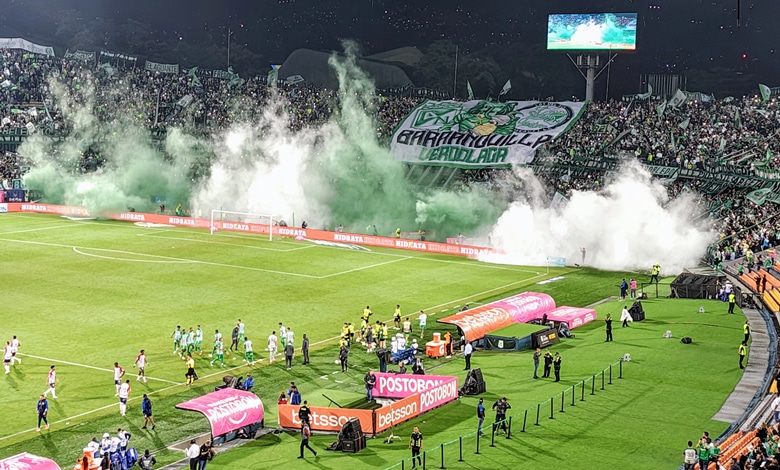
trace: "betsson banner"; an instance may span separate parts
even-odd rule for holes
[[[391,143],[391,151],[395,158],[410,163],[453,166],[465,168],[504,167],[514,164],[526,164],[532,161],[537,147],[552,140],[570,128],[580,117],[584,109],[585,102],[550,102],[522,101],[493,102],[476,100],[464,102],[428,100],[416,107],[401,123],[396,129]]]
[[[342,408],[310,407],[311,417],[311,427],[312,431],[325,432],[339,432],[342,428],[349,420],[355,418],[360,421],[362,431],[367,434],[374,434],[373,423],[373,410],[365,410]],[[301,429],[301,422],[298,416],[299,405],[278,405],[279,426],[283,428],[296,429]]]

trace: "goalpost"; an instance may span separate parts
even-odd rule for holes
[[[275,216],[266,214],[260,214],[248,212],[232,211],[228,211],[217,209],[212,209],[210,219],[210,232],[212,235],[222,227],[228,224],[241,224],[241,223],[265,225],[269,227],[268,233],[269,237],[269,241],[273,241],[273,225],[283,219],[279,216]]]

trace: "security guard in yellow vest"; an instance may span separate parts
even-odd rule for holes
[[[745,324],[743,325],[744,337],[744,341],[746,345],[748,341],[750,336],[750,332],[749,321],[745,319]]]

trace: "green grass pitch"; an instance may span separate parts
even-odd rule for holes
[[[125,222],[81,221],[31,214],[1,214],[0,241],[4,269],[2,339],[19,336],[23,363],[0,381],[0,458],[24,451],[53,458],[68,469],[90,438],[123,427],[133,433],[132,446],[156,450],[160,462],[172,462],[184,455],[166,447],[208,428],[201,416],[172,408],[175,404],[212,390],[226,372],[240,376],[252,370],[257,379],[256,391],[266,405],[266,424],[276,423],[276,397],[293,379],[311,404],[328,405],[325,395],[347,399],[362,394],[362,376],[369,367],[376,367],[376,356],[358,350],[351,354],[352,372],[336,374],[334,339],[343,321],[356,321],[367,304],[379,319],[390,319],[397,302],[416,326],[416,312],[423,308],[430,316],[428,332],[442,328],[434,322],[465,303],[483,303],[527,290],[550,293],[559,305],[585,306],[616,294],[619,279],[635,273],[607,273],[584,269],[499,266],[454,257],[381,249],[365,252],[317,246],[288,239],[273,240],[241,234],[172,228],[143,228]],[[408,457],[407,435],[416,424],[425,434],[427,455],[439,468],[441,444],[453,442],[445,447],[446,468],[543,468],[555,465],[587,469],[604,462],[620,468],[675,468],[686,441],[706,430],[716,436],[728,425],[710,420],[740,377],[736,353],[743,317],[724,315],[726,308],[718,302],[651,300],[644,303],[649,319],[624,330],[615,323],[615,342],[604,344],[601,320],[574,331],[577,337],[554,347],[564,358],[562,383],[532,380],[530,353],[476,353],[472,364],[483,369],[488,389],[486,404],[506,394],[516,415],[545,402],[540,425],[515,434],[491,447],[483,440],[480,455],[474,455],[475,397],[465,397],[397,428],[403,439],[387,445],[370,439],[368,448],[357,455],[321,452],[316,468],[387,468]],[[252,368],[229,356],[226,369],[209,367],[206,355],[196,359],[200,379],[192,389],[183,386],[184,362],[172,353],[171,331],[200,324],[208,341],[216,327],[226,335],[240,317],[262,362]],[[299,439],[293,432],[265,437],[214,459],[209,468],[269,468],[297,457]],[[310,368],[297,364],[288,372],[280,364],[266,365],[265,340],[280,321],[294,328],[298,345],[304,332],[315,345]],[[142,347],[149,357],[148,384],[134,382],[127,417],[119,416],[111,369],[116,360],[132,375],[134,357]],[[627,353],[634,359],[625,366],[626,377],[605,388],[569,409],[569,390]],[[35,433],[35,400],[46,388],[46,373],[51,364],[58,366],[58,400],[50,400],[51,430]],[[141,431],[140,394],[149,393],[155,404],[156,432]],[[425,362],[431,373],[464,376],[462,358]],[[566,412],[549,419],[549,398],[565,392]],[[621,304],[610,302],[596,306],[600,319],[608,312],[619,314]],[[326,435],[313,437],[314,446],[323,450],[335,437]],[[458,462],[457,436],[464,436],[464,462]],[[679,344],[680,336],[694,337],[693,346]],[[539,286],[535,282],[559,276],[565,278]],[[662,339],[664,331],[672,329],[675,339]],[[705,305],[708,313],[698,314],[698,306]]]

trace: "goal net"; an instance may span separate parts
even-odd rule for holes
[[[282,220],[280,216],[276,216],[249,212],[229,211],[212,209],[210,219],[210,231],[211,235],[220,230],[235,231],[259,234],[268,234],[269,240],[273,241],[273,227]]]

